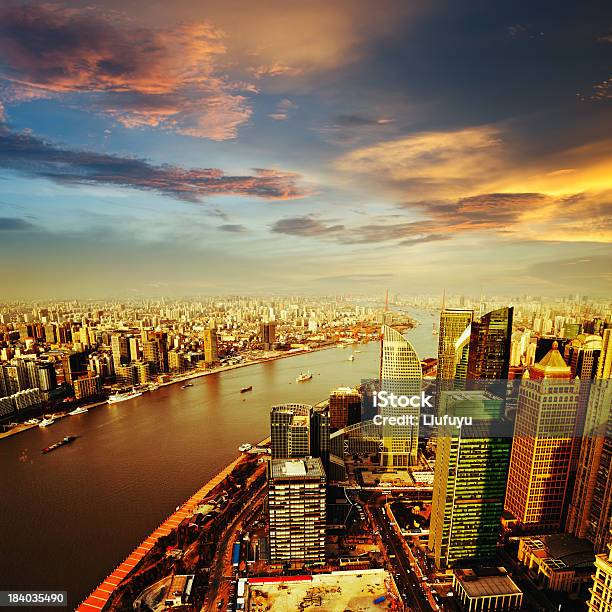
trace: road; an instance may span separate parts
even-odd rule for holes
[[[391,561],[393,565],[395,576],[400,592],[411,609],[421,612],[430,612],[432,608],[419,587],[416,583],[417,578],[411,570],[410,562],[406,553],[401,543],[397,541],[396,535],[388,522],[387,516],[382,508],[377,506],[369,508],[373,519],[383,543],[389,552],[390,549],[395,556]]]

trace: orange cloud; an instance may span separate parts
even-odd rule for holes
[[[227,53],[223,33],[204,22],[187,24],[172,28],[155,30],[138,27],[117,27],[113,18],[93,9],[67,9],[52,5],[8,7],[0,11],[0,48],[6,68],[0,75],[8,84],[7,98],[14,100],[27,100],[33,97],[72,95],[71,101],[112,116],[126,127],[156,126],[185,134],[219,140],[235,137],[239,127],[249,120],[252,111],[243,93],[244,84],[231,82],[219,69],[220,58]]]

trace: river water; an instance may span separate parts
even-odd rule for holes
[[[353,362],[348,360],[352,348],[336,348],[255,365],[194,379],[192,388],[181,389],[178,383],[126,402],[94,408],[87,414],[63,418],[48,428],[34,428],[0,441],[0,590],[14,589],[67,590],[71,610],[139,543],[183,501],[238,455],[237,447],[244,442],[256,442],[269,435],[269,406],[287,402],[316,403],[326,398],[333,387],[358,384],[363,378],[377,377],[380,344],[374,342],[353,347],[360,351]],[[430,332],[438,317],[424,311],[408,311],[422,323],[406,334],[422,358],[436,355],[437,337]],[[44,456],[40,449],[70,434],[78,435],[77,441]],[[306,383],[295,383],[296,375],[309,369],[314,377]],[[252,384],[253,392],[241,394],[239,389]]]

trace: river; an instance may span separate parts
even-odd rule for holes
[[[64,418],[47,428],[34,428],[0,441],[0,590],[14,589],[67,590],[71,610],[139,543],[183,501],[238,455],[237,448],[242,442],[256,442],[269,435],[269,406],[287,402],[316,403],[327,397],[331,389],[377,376],[379,345],[373,342],[358,346],[355,361],[348,361],[351,348],[334,348],[255,365],[193,379],[193,387],[168,386],[126,402],[94,408],[86,414]],[[430,334],[437,315],[411,309],[410,313],[422,323],[406,334],[422,358],[436,355],[438,337]],[[78,435],[77,441],[44,456],[40,449],[70,434]],[[306,383],[295,383],[296,375],[309,369],[314,377]],[[241,395],[240,388],[253,385],[253,391]]]

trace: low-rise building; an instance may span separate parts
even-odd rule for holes
[[[554,591],[571,592],[578,591],[583,583],[590,581],[595,556],[591,544],[586,540],[577,538],[569,534],[555,534],[537,537],[520,537],[518,556],[519,561],[528,568],[536,580],[544,587]]]
[[[453,572],[453,588],[455,595],[455,600],[460,602],[461,607],[468,612],[482,612],[513,611],[521,609],[524,594],[508,574],[504,568],[481,568],[477,569],[458,569]]]

